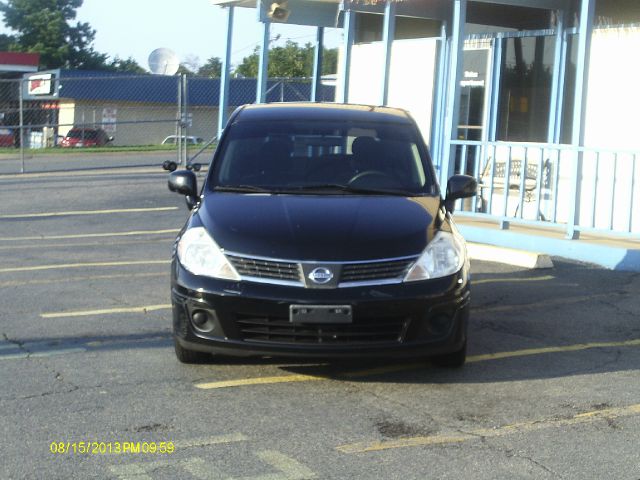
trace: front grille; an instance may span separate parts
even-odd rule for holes
[[[227,258],[239,274],[239,275],[267,279],[290,281],[301,282],[301,278],[299,264],[291,262],[278,261],[272,260],[266,260],[230,255],[226,255]]]
[[[304,281],[303,273],[306,267],[310,270],[316,267],[327,265],[329,268],[335,262],[329,262],[325,264],[321,262],[312,262],[308,263],[292,261],[249,257],[233,253],[228,253],[225,255],[241,277],[264,283],[283,283],[289,285],[311,288],[317,286]],[[418,257],[418,256],[374,261],[335,263],[340,267],[336,270],[341,272],[337,286],[355,286],[362,284],[400,282]]]
[[[396,279],[402,278],[406,273],[415,260],[415,258],[397,260],[363,263],[356,263],[344,264],[340,281],[341,283],[354,282],[361,282]]]
[[[242,340],[261,343],[294,344],[366,344],[400,342],[405,325],[409,320],[405,317],[389,317],[361,319],[354,318],[353,324],[291,324],[288,318],[265,317],[250,315],[236,314],[236,322],[241,334]]]

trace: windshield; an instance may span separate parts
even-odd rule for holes
[[[73,129],[68,132],[67,137],[72,138],[76,138],[81,139],[79,138],[90,139],[95,139],[97,136],[97,131],[93,130],[84,129]]]
[[[278,193],[384,193],[408,196],[437,194],[429,159],[414,128],[407,124],[302,121],[294,123],[283,122],[243,122],[230,127],[210,175],[208,183],[210,189],[243,192]]]

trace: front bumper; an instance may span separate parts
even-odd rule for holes
[[[328,289],[314,289],[247,282],[231,282],[192,275],[175,260],[172,266],[173,329],[176,339],[185,349],[242,356],[349,357],[399,357],[437,355],[461,350],[466,340],[470,295],[467,265],[459,273],[441,279],[392,285]],[[292,324],[289,320],[289,308],[291,304],[308,305],[351,305],[353,310],[353,322],[349,324]]]

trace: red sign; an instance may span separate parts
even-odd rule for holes
[[[50,74],[43,74],[33,75],[28,78],[28,94],[33,96],[44,95],[51,95],[52,91],[53,84],[52,80],[54,75]]]

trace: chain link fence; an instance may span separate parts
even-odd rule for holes
[[[208,162],[218,128],[220,93],[220,79],[180,75],[172,76],[99,74],[92,72],[58,70],[36,74],[26,78],[0,81],[0,173],[33,172],[68,169],[71,161],[74,168],[101,168],[161,164],[166,160],[185,165],[192,161]],[[268,79],[266,102],[310,101],[312,93],[312,79]],[[239,78],[230,80],[229,97],[229,113],[241,105],[256,102],[257,79]],[[333,85],[322,84],[317,94],[317,101],[334,101],[335,89]]]

